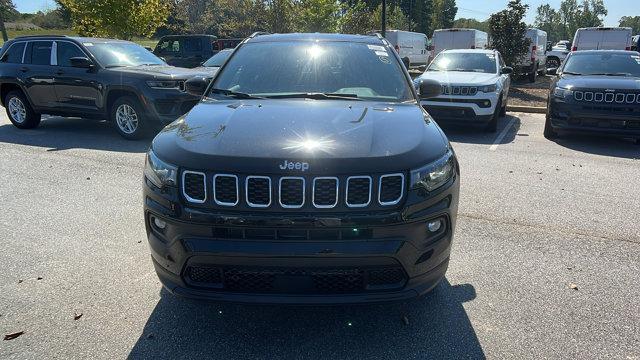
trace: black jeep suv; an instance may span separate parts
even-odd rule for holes
[[[557,137],[561,132],[577,132],[635,138],[637,143],[640,136],[640,53],[631,51],[597,50],[571,52],[558,70],[558,75],[552,83],[548,100],[547,116],[543,135],[549,139]]]
[[[459,166],[446,136],[419,103],[410,78],[393,48],[382,37],[332,34],[285,34],[252,36],[240,44],[205,91],[202,101],[184,116],[157,134],[147,155],[144,180],[144,216],[153,263],[162,283],[170,292],[189,297],[242,302],[293,303],[297,304],[371,302],[407,299],[427,293],[446,275],[454,232],[459,198]],[[440,94],[440,84],[426,80],[418,88],[425,97]],[[190,92],[204,91],[205,79],[192,79],[185,84]]]
[[[119,133],[126,138],[137,138],[156,125],[166,125],[188,111],[198,102],[199,98],[184,91],[184,81],[203,72],[169,66],[146,49],[132,42],[118,40],[56,36],[18,37],[7,42],[0,53],[0,98],[12,123],[19,128],[32,128],[39,125],[42,114],[108,119],[114,122]]]

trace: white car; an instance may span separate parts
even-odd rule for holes
[[[453,123],[469,125],[481,125],[491,132],[496,132],[499,118],[505,115],[510,82],[510,74],[514,72],[512,68],[506,66],[500,53],[496,50],[460,49],[442,51],[430,64],[425,72],[413,81],[417,88],[422,79],[432,79],[442,83],[442,92],[440,96],[421,100],[421,104],[439,124]]]
[[[567,40],[560,40],[557,44],[553,46],[551,50],[547,51],[546,56],[547,56],[546,61],[546,66],[549,70],[549,68],[555,68],[555,69],[559,68],[562,63],[567,56],[571,49],[571,42]]]

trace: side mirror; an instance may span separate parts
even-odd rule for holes
[[[442,88],[441,84],[437,81],[432,79],[421,79],[419,85],[420,98],[426,99],[433,98],[439,96],[442,92]]]
[[[88,58],[84,57],[74,57],[70,58],[70,63],[72,67],[81,68],[86,68],[88,69],[93,67],[94,65],[92,61]]]
[[[551,68],[547,69],[547,74],[552,75],[557,75],[557,70],[559,69],[555,68]]]
[[[195,77],[190,79],[185,82],[185,91],[189,94],[199,97],[203,95],[207,88],[210,82],[211,78],[201,77]]]
[[[508,66],[506,66],[501,69],[501,74],[512,74],[513,72],[513,68]]]

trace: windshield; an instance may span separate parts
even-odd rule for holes
[[[261,43],[249,43],[241,46],[219,74],[208,97],[229,96],[230,92],[249,94],[253,96],[286,98],[287,97],[305,97],[300,94],[332,94],[336,96],[316,98],[353,98],[401,102],[415,99],[399,62],[382,46],[348,42],[265,42]]]
[[[141,46],[133,43],[121,42],[113,42],[109,43],[84,43],[85,47],[92,53],[103,66],[108,67],[132,66],[145,65],[164,65],[163,61],[148,50]]]
[[[562,72],[567,73],[583,75],[604,75],[640,77],[640,54],[636,53],[585,53],[575,52],[567,59]]]
[[[427,71],[455,71],[470,72],[493,73],[497,73],[497,65],[494,53],[468,53],[456,52],[446,53],[442,52],[436,57],[428,67]]]
[[[218,52],[218,53],[214,55],[205,62],[204,61],[203,66],[208,67],[221,67],[224,62],[228,58],[232,51],[233,50],[223,50]]]

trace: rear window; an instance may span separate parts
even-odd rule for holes
[[[497,68],[495,55],[492,53],[480,53],[455,52],[451,53],[440,53],[428,67],[427,71],[449,71],[470,72],[493,73],[497,73]]]
[[[584,75],[603,75],[640,77],[640,54],[636,53],[599,53],[575,52],[567,59],[562,72],[569,72]]]
[[[158,46],[159,52],[162,53],[176,53],[180,51],[180,44],[179,40],[175,39],[171,39],[167,40],[163,40]]]
[[[21,43],[16,43],[11,46],[7,52],[3,57],[2,62],[9,63],[21,63],[24,51],[25,43],[23,42],[19,42]]]

